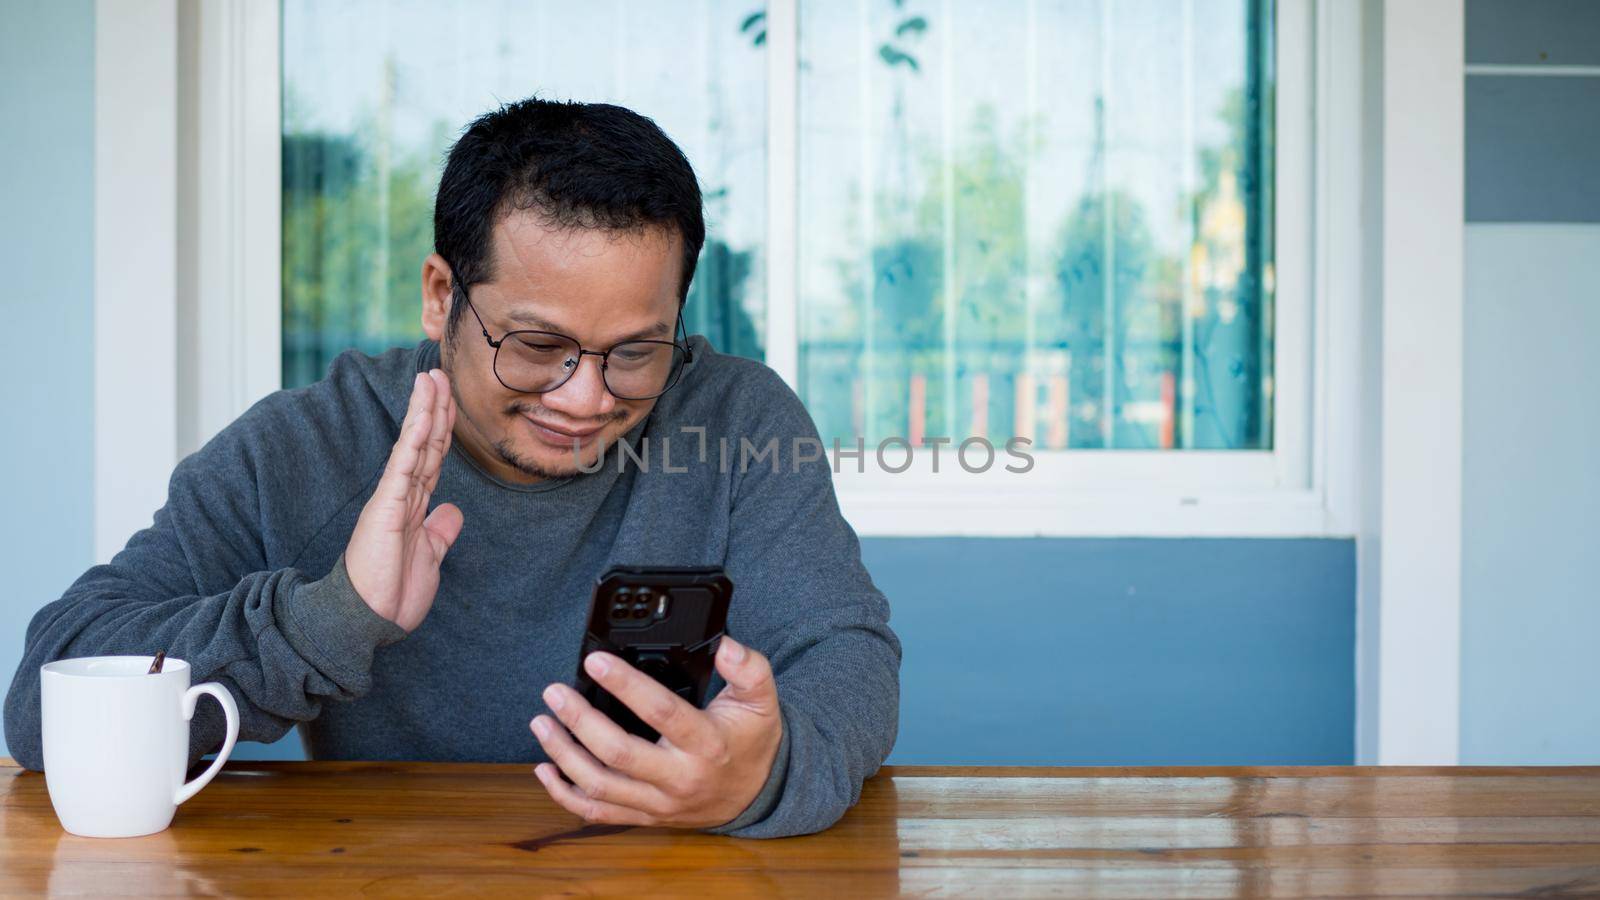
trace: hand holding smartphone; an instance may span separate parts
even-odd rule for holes
[[[721,567],[670,567],[627,566],[610,569],[598,580],[592,599],[589,620],[580,654],[575,687],[587,701],[626,731],[653,742],[660,735],[623,704],[589,678],[582,660],[599,649],[614,654],[648,675],[697,708],[703,708],[714,669],[715,654],[724,633],[733,586]]]

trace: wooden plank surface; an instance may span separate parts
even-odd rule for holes
[[[773,841],[750,841],[655,829],[587,828],[548,800],[527,766],[418,763],[239,763],[180,809],[171,829],[144,838],[101,840],[68,836],[53,817],[42,775],[0,766],[0,894],[118,895],[369,894],[775,895],[780,896],[928,895],[1011,896],[1080,894],[1112,897],[1510,895],[1562,897],[1600,895],[1600,768],[1298,768],[887,768],[866,785],[861,803],[839,825],[818,835]]]

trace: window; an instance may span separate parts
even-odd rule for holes
[[[371,352],[420,339],[420,267],[432,247],[432,200],[446,152],[463,125],[495,104],[529,95],[614,101],[650,115],[682,147],[701,179],[709,232],[685,314],[687,327],[726,352],[761,358],[764,303],[765,60],[749,2],[559,4],[487,0],[445,6],[369,0],[338,4],[284,0],[282,21],[283,147],[283,380],[288,387],[319,380],[336,354],[352,347]]]
[[[825,437],[875,442],[886,435],[1028,437],[1040,448],[1271,448],[1272,99],[1267,4],[1241,0],[1214,2],[879,2],[811,0],[800,4],[799,249],[800,385]]]
[[[685,316],[721,350],[767,360],[801,393],[827,443],[874,445],[893,437],[922,448],[943,438],[1029,439],[1039,465],[1027,483],[952,479],[926,499],[927,456],[900,480],[840,475],[841,503],[864,531],[1012,533],[1318,533],[1324,520],[1312,440],[1322,402],[1311,387],[1315,358],[1312,254],[1313,8],[1303,0],[714,0],[567,4],[477,0],[450,5],[283,0],[281,22],[283,194],[282,364],[286,387],[319,379],[333,356],[351,346],[373,351],[418,339],[419,263],[431,248],[431,199],[445,151],[463,124],[497,102],[530,95],[616,101],[652,117],[683,147],[705,188],[708,236]],[[1289,499],[1285,515],[1193,527],[1195,505],[1254,509]]]

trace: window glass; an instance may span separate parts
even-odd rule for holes
[[[1095,0],[986,2],[905,0],[808,0],[800,5],[800,383],[825,440],[988,436],[1032,438],[1038,448],[1266,448],[1271,446],[1272,226],[1270,7],[1246,0]]]
[[[578,4],[519,0],[464,0],[447,4],[425,2],[284,0],[283,9],[283,376],[286,387],[320,379],[334,355],[353,347],[372,352],[420,339],[420,265],[432,248],[432,200],[447,149],[467,122],[499,103],[529,96],[615,102],[653,118],[684,151],[702,181],[709,234],[685,312],[686,326],[727,352],[761,358],[764,312],[766,132],[765,51],[758,6],[745,2],[660,0]]]
[[[760,3],[621,0],[591,4],[465,0],[453,4],[285,0],[283,16],[284,384],[294,386],[320,378],[333,356],[351,346],[372,352],[420,338],[420,263],[431,249],[431,200],[445,152],[463,124],[498,102],[531,95],[619,102],[652,117],[684,148],[705,189],[709,235],[686,310],[687,325],[725,351],[762,358],[766,331],[765,265],[770,251],[794,255],[798,264],[798,387],[826,441],[1024,436],[1041,449],[1270,449],[1273,405],[1273,12],[1270,0],[801,0],[798,86],[798,247],[766,246],[766,20]]]

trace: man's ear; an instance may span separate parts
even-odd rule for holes
[[[422,271],[422,325],[427,336],[438,343],[443,341],[452,302],[452,274],[448,263],[437,253],[432,253],[424,260]]]

